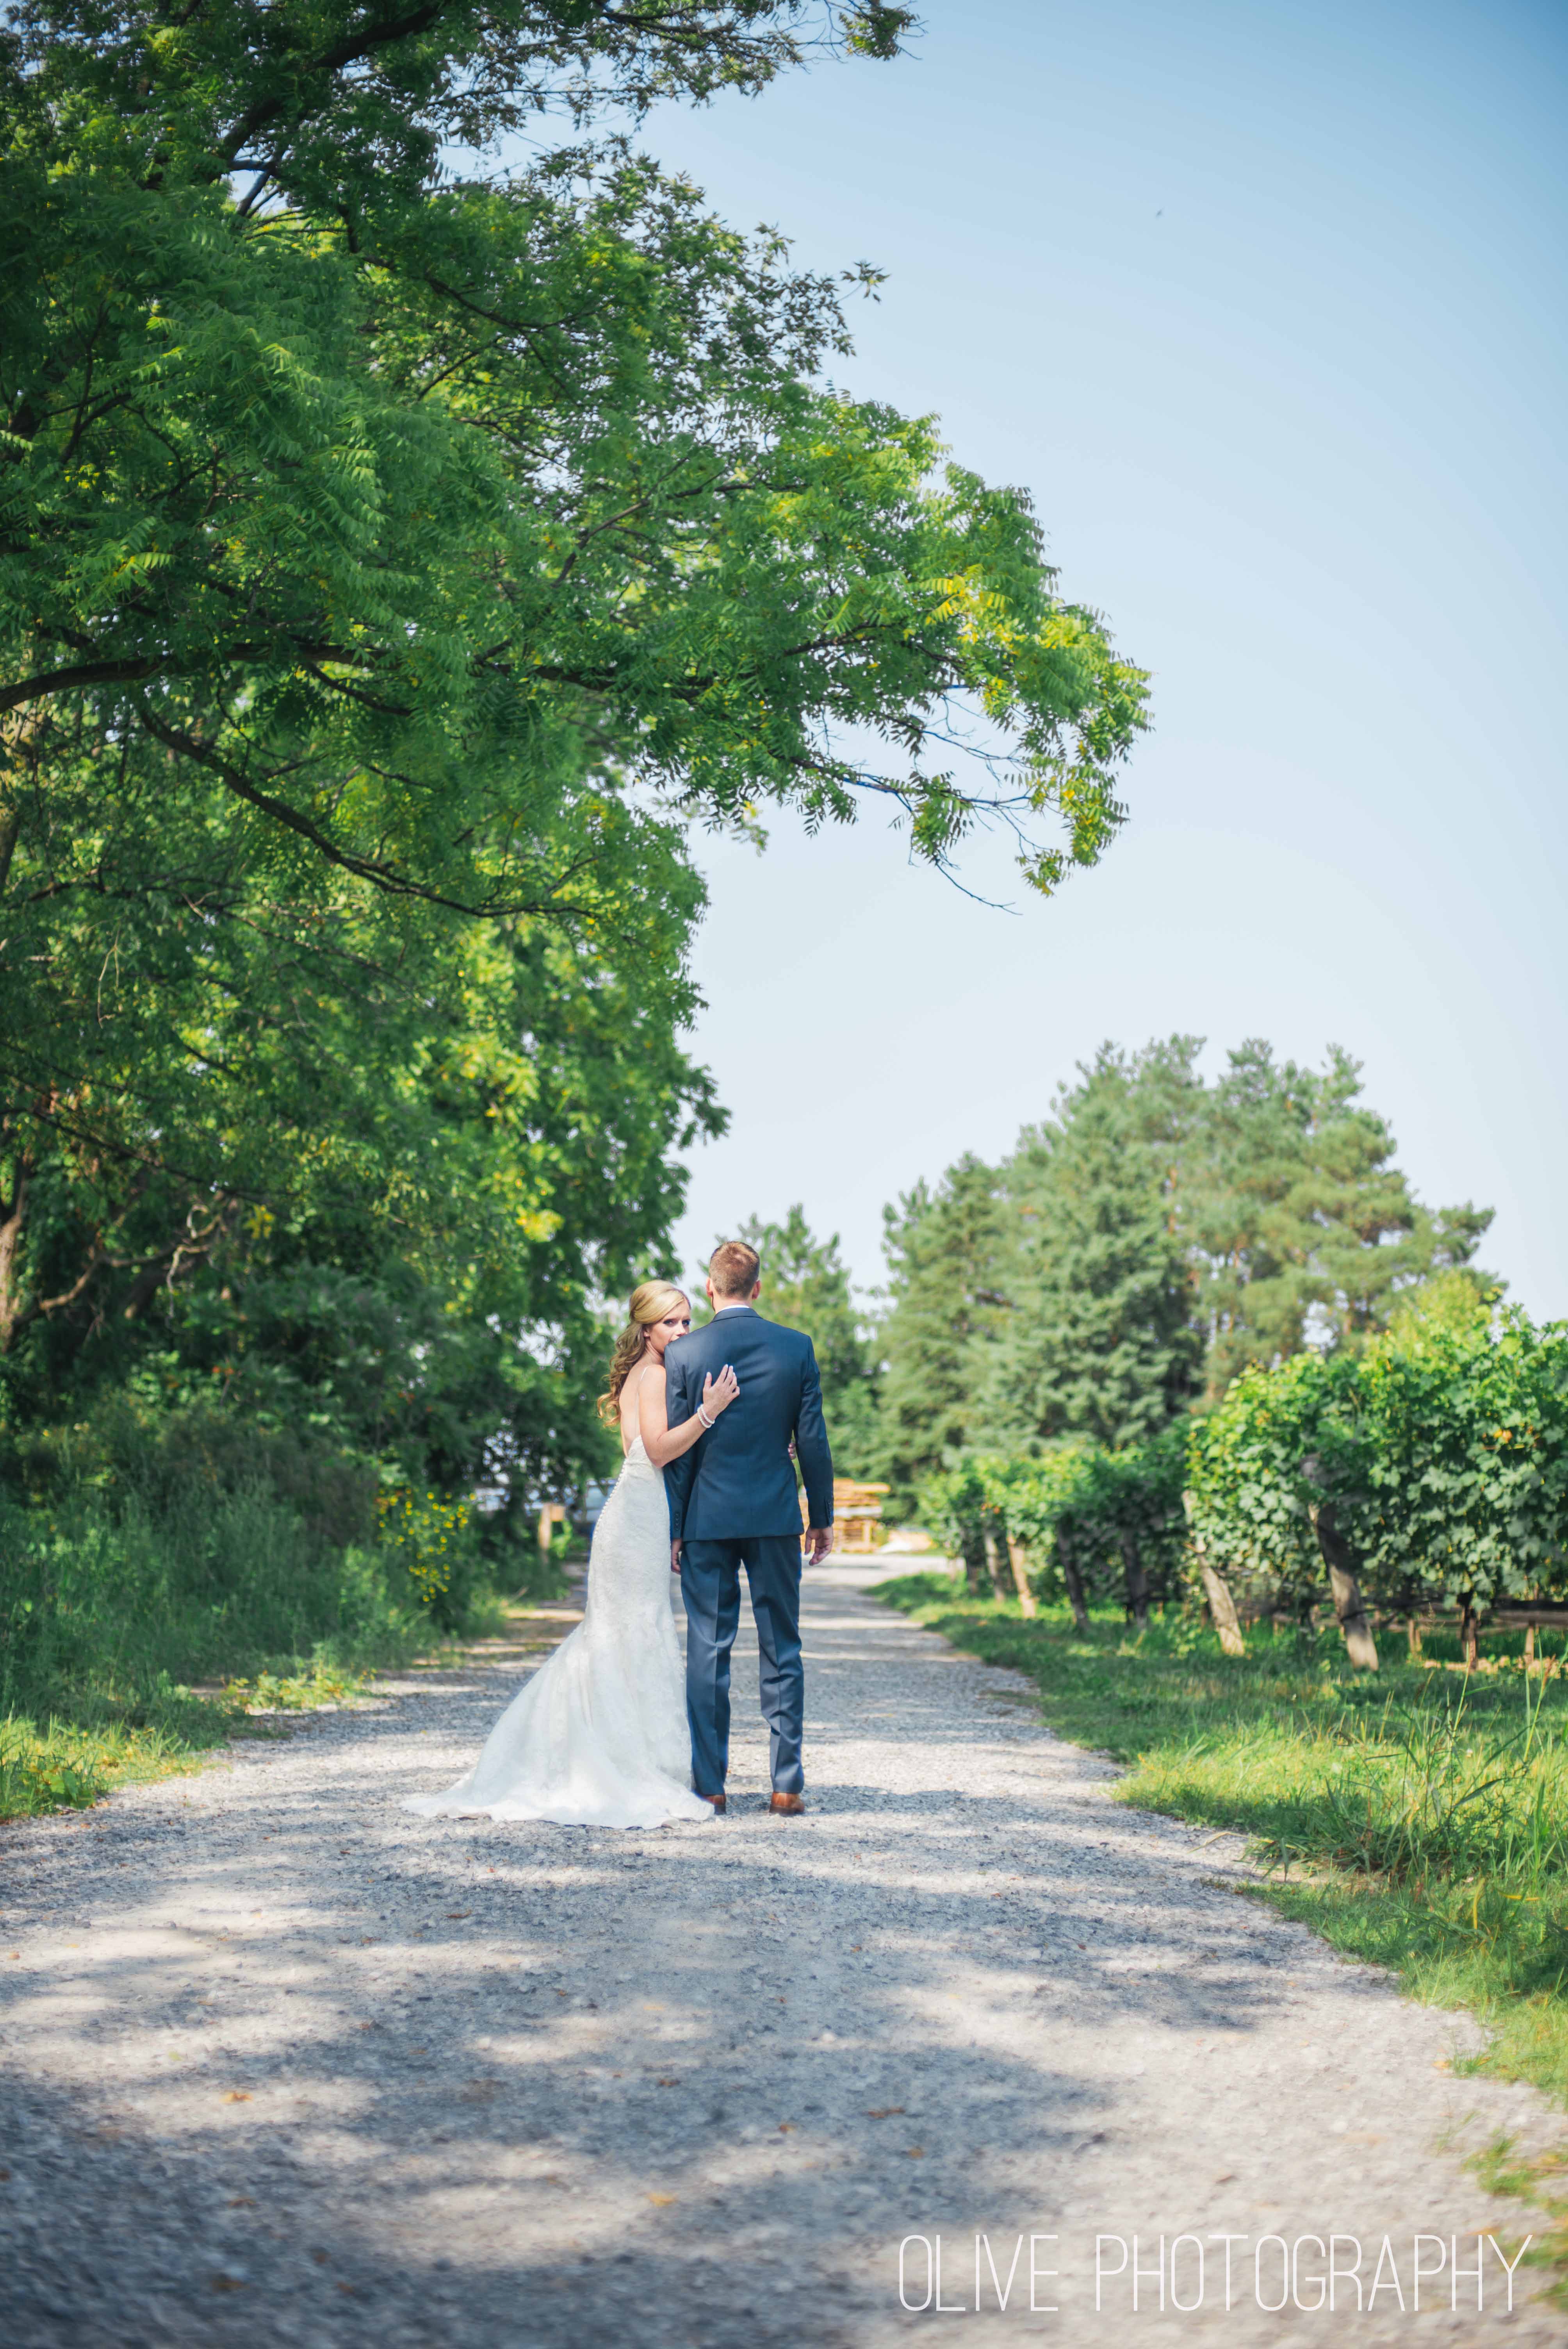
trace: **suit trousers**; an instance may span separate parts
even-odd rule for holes
[[[776,1792],[802,1792],[803,1667],[799,1625],[800,1568],[799,1537],[790,1535],[686,1540],[682,1548],[681,1584],[687,1620],[686,1695],[695,1789],[707,1796],[723,1793],[728,1764],[730,1656],[739,1618],[739,1569],[746,1567],[759,1651],[761,1711],[770,1732],[771,1782]]]

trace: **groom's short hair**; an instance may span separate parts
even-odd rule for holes
[[[748,1297],[759,1274],[760,1259],[758,1252],[748,1244],[740,1241],[727,1241],[717,1246],[709,1261],[709,1277],[717,1294],[726,1298]]]

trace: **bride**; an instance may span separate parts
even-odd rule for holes
[[[714,1816],[712,1805],[692,1790],[682,1663],[672,1609],[669,1522],[662,1469],[694,1444],[740,1392],[731,1366],[705,1381],[701,1411],[672,1431],[666,1419],[664,1350],[691,1327],[690,1301],[676,1287],[648,1281],[631,1295],[629,1323],[616,1344],[600,1416],[621,1432],[624,1467],[595,1525],[583,1619],[527,1682],[496,1723],[471,1772],[446,1793],[406,1799],[403,1808],[428,1816],[469,1816],[631,1828]]]

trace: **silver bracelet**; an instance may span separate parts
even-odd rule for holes
[[[705,1427],[711,1430],[715,1423],[714,1420],[710,1417],[703,1404],[699,1403],[696,1407],[696,1415]]]

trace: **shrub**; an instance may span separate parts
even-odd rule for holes
[[[197,1682],[294,1668],[304,1659],[364,1666],[408,1650],[416,1636],[416,1611],[391,1588],[382,1561],[366,1546],[335,1549],[263,1483],[211,1495],[196,1487],[169,1496],[158,1509],[138,1494],[122,1499],[84,1484],[68,1489],[50,1509],[0,1503],[0,1712],[36,1718],[150,1720],[162,1713],[179,1687]]]
[[[480,1593],[490,1587],[490,1577],[473,1509],[466,1501],[448,1501],[431,1490],[421,1495],[402,1487],[383,1495],[377,1505],[381,1537],[392,1572],[406,1577],[412,1602],[441,1631],[460,1631],[469,1620]]]
[[[1088,1601],[1120,1590],[1140,1620],[1150,1600],[1194,1588],[1199,1561],[1223,1580],[1208,1591],[1215,1609],[1229,1611],[1228,1585],[1240,1585],[1258,1607],[1285,1606],[1304,1619],[1324,1597],[1332,1552],[1336,1604],[1357,1660],[1376,1662],[1370,1642],[1359,1649],[1366,1595],[1393,1609],[1450,1604],[1477,1618],[1502,1600],[1568,1595],[1568,1325],[1534,1326],[1511,1309],[1498,1317],[1408,1318],[1398,1331],[1357,1353],[1302,1354],[1274,1368],[1243,1372],[1213,1413],[1175,1423],[1151,1442],[1117,1451],[1081,1442],[1020,1454],[970,1453],[923,1487],[923,1515],[934,1534],[965,1558],[975,1586],[988,1535],[1023,1552],[1038,1597],[1065,1589],[1080,1619]]]

